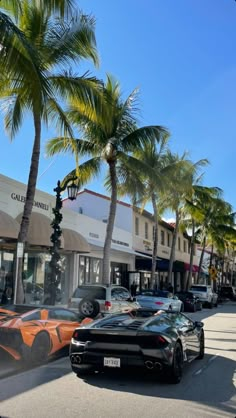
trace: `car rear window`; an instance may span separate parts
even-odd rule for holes
[[[82,299],[87,298],[103,300],[106,300],[106,292],[105,288],[101,287],[96,287],[82,286],[84,287],[79,287],[74,291],[73,298],[78,298]]]
[[[207,291],[207,287],[205,286],[192,286],[191,289],[193,291],[201,291],[206,292]]]

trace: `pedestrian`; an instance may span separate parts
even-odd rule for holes
[[[137,287],[137,285],[134,280],[131,285],[130,291],[131,289],[131,295],[132,297],[136,297]]]
[[[173,293],[174,290],[172,285],[170,282],[167,289],[170,293]]]

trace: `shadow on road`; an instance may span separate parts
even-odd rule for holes
[[[231,413],[235,415],[236,402],[234,402],[230,399],[235,395],[235,387],[233,383],[233,372],[235,365],[234,361],[217,355],[217,364],[218,370],[224,371],[224,381],[228,381],[222,388],[220,374],[217,382],[215,379],[211,383],[203,378],[203,374],[206,369],[211,367],[212,359],[211,355],[205,355],[204,361],[196,361],[185,366],[184,375],[180,384],[176,385],[172,385],[164,381],[158,375],[141,372],[132,372],[132,374],[127,372],[112,372],[98,373],[94,375],[88,376],[84,380],[87,384],[95,386],[102,389],[107,389],[112,391],[127,392],[142,396],[156,397],[177,400],[183,400],[199,404],[195,407],[199,410],[199,416],[201,416],[200,410],[206,408],[216,409],[226,412]]]

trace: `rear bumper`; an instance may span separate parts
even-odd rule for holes
[[[122,352],[114,351],[82,351],[78,346],[71,344],[70,351],[69,355],[71,364],[73,370],[82,370],[87,366],[92,366],[96,370],[110,369],[114,367],[110,367],[104,366],[104,358],[111,358],[120,360],[120,366],[115,368],[123,369],[128,368],[145,368],[150,370],[153,369],[160,371],[162,368],[170,366],[172,363],[172,356],[170,356],[170,352],[166,353],[162,350],[150,350],[146,349],[138,352],[132,352],[126,351]]]

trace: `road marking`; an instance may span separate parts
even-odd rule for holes
[[[194,374],[194,376],[196,376],[200,374],[205,371],[214,360],[218,357],[219,353],[217,353],[217,354],[211,357],[210,358],[204,366],[196,371]]]

